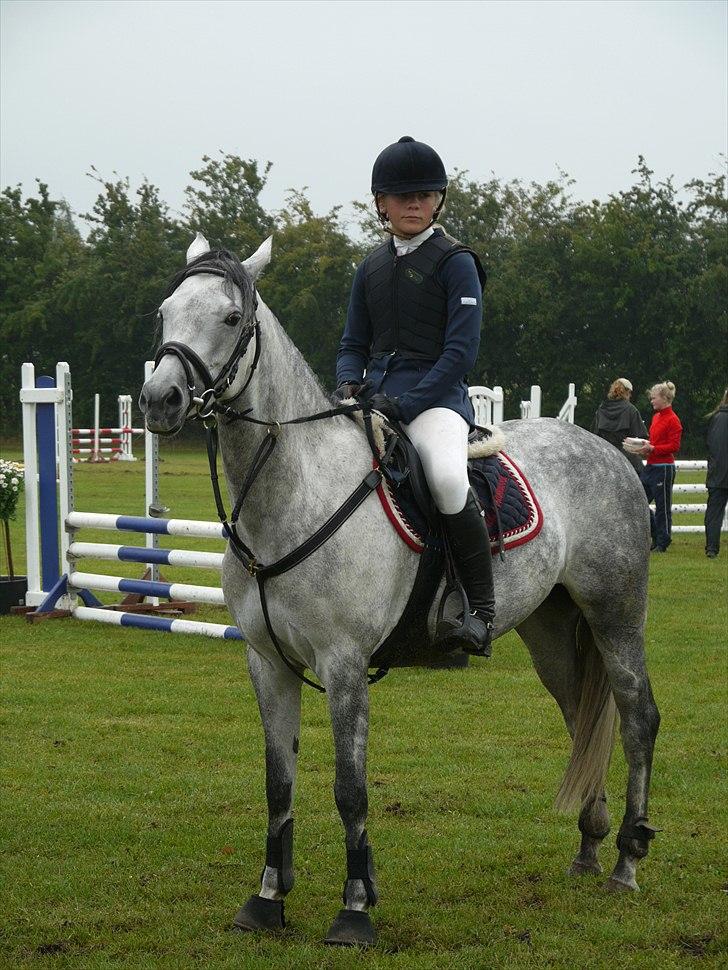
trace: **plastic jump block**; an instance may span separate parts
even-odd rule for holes
[[[85,558],[105,560],[136,562],[144,564],[156,564],[176,566],[186,566],[222,570],[224,554],[189,550],[162,549],[136,546],[126,546],[97,543],[73,542],[69,548],[69,557],[73,560]]]
[[[69,575],[68,584],[71,589],[91,589],[139,594],[143,596],[185,600],[215,605],[225,605],[223,592],[221,588],[179,583],[170,583],[102,575],[74,571]]]
[[[237,627],[205,622],[174,619],[85,607],[76,607],[72,612],[74,617],[80,620],[95,621],[114,625],[132,627],[186,635],[201,635],[209,637],[242,641],[244,638]]]
[[[66,520],[67,527],[76,529],[88,528],[195,537],[226,539],[222,524],[208,521],[115,515],[99,513],[88,513],[75,511],[70,513]]]

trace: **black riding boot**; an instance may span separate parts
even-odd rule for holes
[[[438,644],[445,652],[461,648],[466,653],[487,657],[491,655],[491,638],[495,607],[491,548],[487,528],[474,494],[471,488],[463,511],[452,515],[442,515],[445,531],[453,556],[457,573],[468,599],[471,615],[464,617],[460,616],[459,621],[443,620],[438,628]]]

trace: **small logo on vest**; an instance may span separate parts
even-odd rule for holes
[[[410,280],[416,284],[421,284],[424,280],[424,276],[412,267],[407,267],[405,271],[405,276]]]
[[[461,305],[468,305],[477,306],[477,298],[469,297],[461,297]]]

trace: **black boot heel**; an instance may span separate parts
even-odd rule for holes
[[[493,626],[491,621],[483,619],[475,614],[468,614],[467,620],[463,621],[462,616],[458,621],[447,619],[441,620],[437,627],[435,645],[440,650],[447,654],[459,650],[468,655],[490,658],[492,651],[491,643]]]

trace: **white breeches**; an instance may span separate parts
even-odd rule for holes
[[[451,515],[462,511],[466,503],[469,487],[467,472],[467,459],[469,426],[465,420],[453,410],[438,407],[424,411],[410,423],[402,426],[416,448],[422,462],[426,478],[435,503],[441,513]]]

